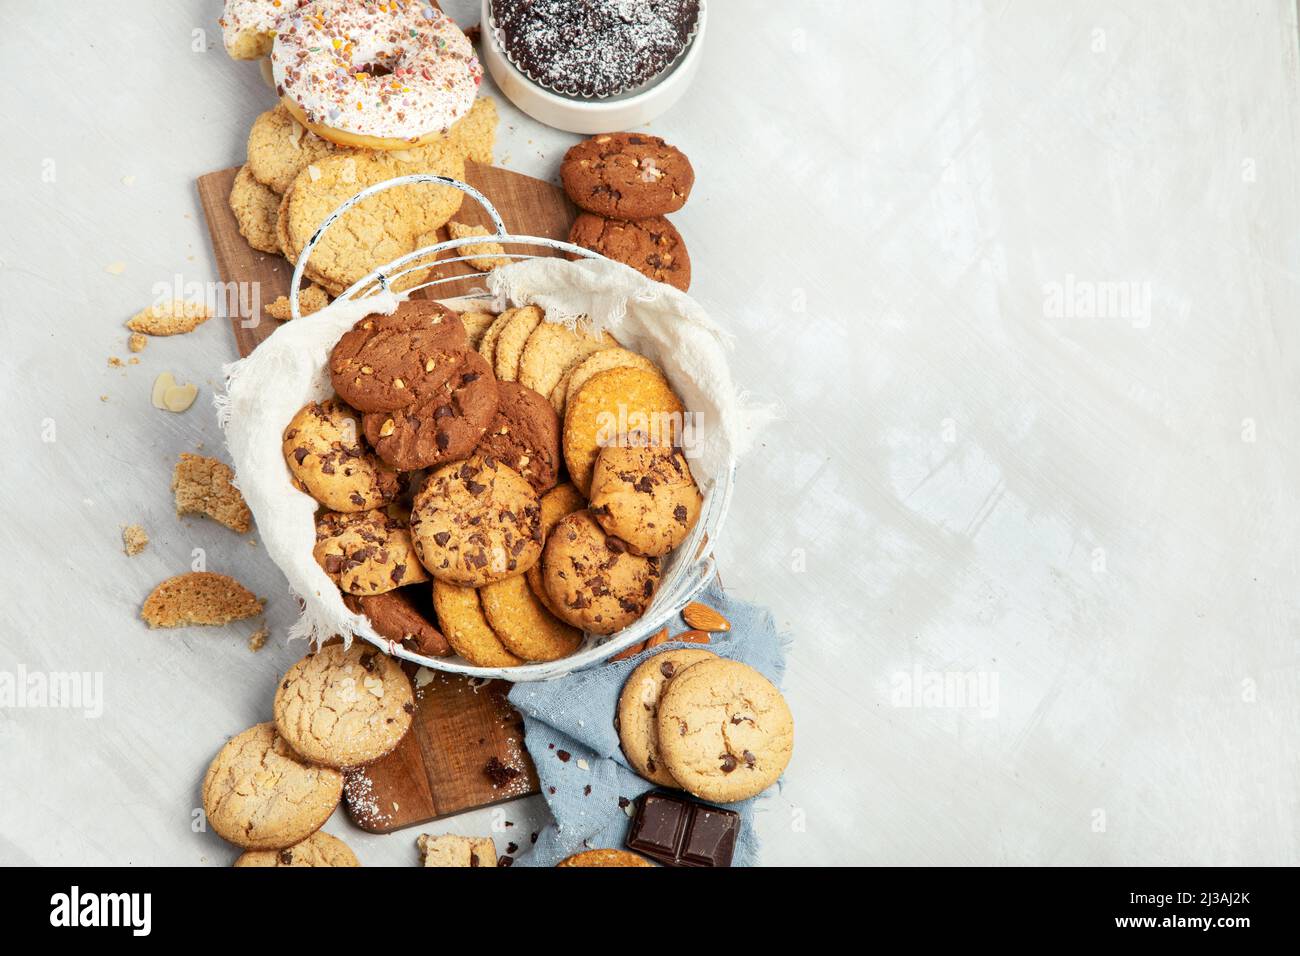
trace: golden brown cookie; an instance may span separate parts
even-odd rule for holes
[[[651,867],[655,865],[645,858],[631,852],[615,849],[592,849],[569,856],[557,864],[558,867]]]
[[[694,182],[693,168],[685,155],[659,137],[638,133],[623,132],[597,135],[570,148],[561,164],[561,178],[566,194],[581,208],[602,216],[639,220],[675,211],[685,204]]]
[[[630,624],[642,615],[652,599],[660,581],[661,571],[659,558],[634,556],[618,538],[609,537],[587,512],[579,511],[562,518],[547,538],[542,564],[543,582],[558,617],[575,627],[595,634],[610,634]]]
[[[419,559],[436,579],[473,588],[524,572],[536,562],[541,554],[540,505],[534,489],[519,473],[490,457],[476,455],[465,461],[449,464],[430,474],[412,503],[411,532]]]
[[[177,515],[195,514],[210,518],[240,534],[251,530],[252,516],[240,492],[233,484],[234,472],[230,467],[216,459],[182,452],[173,471],[172,487]]]
[[[493,241],[463,245],[455,249],[455,256],[469,256],[468,265],[477,270],[484,272],[510,264],[512,260],[503,254],[505,250],[500,243]],[[494,235],[492,231],[485,227],[451,221],[446,225],[450,239],[458,239],[481,236],[486,237]]]
[[[601,372],[591,377],[571,399],[566,408],[562,434],[563,453],[570,476],[577,488],[585,495],[589,492],[592,471],[601,448],[625,443],[629,434],[639,433],[654,444],[674,445],[679,443],[683,420],[683,406],[665,379],[655,372],[637,368],[620,367]]]
[[[505,647],[521,659],[532,661],[550,661],[565,657],[577,650],[583,639],[581,631],[560,621],[539,601],[523,576],[517,575],[482,587],[480,597],[484,613],[490,625]]]
[[[494,322],[489,325],[483,333],[480,341],[476,348],[491,367],[495,362],[496,342],[502,330],[514,317],[519,309],[508,309],[498,315]]]
[[[151,628],[166,628],[199,625],[219,626],[238,620],[250,618],[262,613],[264,603],[233,578],[213,572],[191,572],[164,580],[152,591],[143,604],[141,616]]]
[[[313,553],[315,560],[344,593],[359,595],[376,594],[429,579],[413,550],[407,524],[384,509],[349,514],[326,511],[318,516],[316,543]]]
[[[497,860],[495,842],[489,837],[472,838],[451,834],[438,835],[422,834],[417,837],[417,845],[421,855],[422,865],[426,867],[455,867],[468,868],[497,866]]]
[[[415,710],[413,686],[398,661],[364,641],[354,640],[346,650],[342,643],[328,644],[302,658],[287,671],[277,688],[273,704],[273,715],[278,732],[297,754],[314,763],[337,768],[356,768],[391,753],[409,730]]]
[[[309,404],[295,415],[284,432],[282,446],[283,454],[296,486],[333,511],[349,513],[376,509],[391,503],[405,487],[405,480],[397,471],[379,460],[361,441],[361,423],[355,412],[336,398]]]
[[[567,371],[555,388],[560,391],[557,412],[562,416],[568,403],[589,379],[600,372],[619,367],[639,368],[662,375],[661,371],[650,360],[639,354],[623,348],[612,348],[602,350],[589,355]],[[557,407],[557,396],[552,392],[552,406]]]
[[[343,595],[344,604],[355,613],[365,616],[379,635],[417,653],[427,656],[445,656],[451,653],[451,649],[442,633],[433,624],[433,612],[430,589],[423,587],[405,587],[373,595]]]
[[[342,795],[343,775],[331,768],[308,764],[296,755],[276,731],[273,722],[257,724],[229,740],[210,764],[202,785],[202,799],[207,822],[219,836],[231,843],[247,849],[279,849],[300,843],[321,827],[334,811]]]
[[[579,213],[571,228],[569,238],[571,242],[629,266],[652,280],[669,284],[684,292],[690,288],[691,266],[686,246],[678,230],[664,217],[634,220],[604,218],[593,213]]]
[[[636,667],[628,677],[621,692],[616,711],[616,721],[622,749],[633,769],[644,778],[662,786],[677,788],[678,784],[663,764],[659,751],[657,720],[659,702],[665,688],[677,673],[692,665],[716,657],[711,652],[692,648],[666,650],[652,656]]]
[[[637,553],[663,557],[684,540],[700,516],[702,497],[681,449],[642,445],[601,448],[593,473],[590,496],[590,512],[607,533],[622,539]]]
[[[348,211],[323,236],[312,252],[306,268],[313,280],[336,295],[373,270],[421,247],[459,209],[464,193],[447,186],[416,184],[394,188],[369,198]],[[437,143],[409,150],[375,152],[348,151],[324,157],[302,169],[285,195],[279,213],[280,238],[285,256],[295,264],[304,247],[326,217],[342,203],[365,188],[399,176],[424,173],[464,180],[464,154],[448,143]],[[428,270],[416,270],[393,285],[400,290],[412,287],[425,279]]]
[[[511,653],[492,629],[483,611],[478,591],[471,587],[463,587],[435,579],[433,586],[433,599],[439,623],[448,641],[456,652],[472,664],[487,667],[509,667],[524,664],[523,660]]]
[[[515,382],[497,382],[497,391],[499,401],[495,417],[483,435],[476,450],[480,454],[488,455],[518,471],[540,495],[555,486],[561,465],[558,418],[547,400],[536,392]]]
[[[255,179],[276,193],[282,195],[289,189],[297,175],[307,166],[343,150],[310,132],[298,123],[281,103],[259,115],[251,127],[247,144],[247,169]]]
[[[556,524],[565,516],[586,507],[586,501],[571,483],[564,482],[549,491],[540,498],[541,528],[543,544]],[[542,576],[542,566],[540,560],[526,571],[526,579],[534,593],[554,616],[556,611],[546,590]]]
[[[281,196],[256,180],[246,165],[241,167],[235,178],[229,198],[229,203],[237,221],[239,231],[253,249],[278,255],[280,251],[276,228],[276,221]]]
[[[493,359],[494,371],[499,381],[516,381],[518,377],[519,363],[524,347],[532,333],[543,320],[543,314],[540,308],[533,306],[526,306],[515,311],[510,321],[501,328],[494,344]]]
[[[484,311],[468,311],[459,313],[462,323],[465,327],[469,346],[477,350],[487,329],[496,321],[497,315],[493,313]]]
[[[598,336],[592,335],[582,328],[572,330],[563,324],[544,322],[536,327],[529,337],[520,359],[518,382],[548,397],[566,372],[591,354],[616,347],[618,343],[607,331]]]
[[[671,680],[660,699],[657,731],[662,761],[683,789],[700,798],[727,803],[748,799],[775,783],[787,765],[793,749],[793,717],[782,695],[761,673],[740,662],[720,658],[690,665]]]
[[[127,321],[126,327],[134,332],[154,336],[168,336],[188,333],[211,318],[214,312],[203,302],[188,302],[180,300],[173,300],[156,304],[142,310]]]
[[[243,853],[233,865],[237,867],[357,867],[361,865],[353,851],[341,840],[323,831],[317,831],[302,842],[279,850],[250,850]]]

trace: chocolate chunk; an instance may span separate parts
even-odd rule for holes
[[[522,771],[517,768],[504,764],[498,757],[494,756],[487,761],[483,771],[495,787],[503,786],[521,775]]]
[[[736,837],[739,831],[739,816],[735,812],[695,801],[683,795],[654,790],[639,798],[626,842],[628,848],[669,866],[698,867],[730,867],[733,855]]]
[[[721,761],[720,767],[724,775],[734,771],[738,765],[737,759],[731,753],[725,753],[718,756]]]
[[[557,757],[563,762],[568,762],[571,758],[571,754],[567,751],[562,749],[556,751]]]

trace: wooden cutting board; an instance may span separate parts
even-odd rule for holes
[[[421,671],[407,665],[417,684],[417,710],[412,731],[392,755],[350,776],[344,793],[348,813],[357,825],[373,833],[388,832],[539,792],[538,777],[523,745],[522,720],[505,699],[509,684],[498,681],[484,683],[449,674]],[[293,269],[284,258],[255,251],[242,238],[227,199],[238,167],[205,174],[197,183],[222,281],[242,284],[242,301],[256,306],[246,318],[230,317],[238,354],[248,354],[280,324],[261,313],[263,308],[288,291]],[[511,233],[564,239],[576,213],[561,189],[539,180],[495,167],[466,162],[466,179],[494,204]],[[483,284],[480,279],[450,282],[436,288],[439,299],[462,295]],[[487,226],[490,220],[468,196],[454,219]],[[462,264],[449,264],[444,275],[462,275],[471,271]],[[500,764],[495,781],[486,772],[493,757]],[[549,252],[543,248],[512,247],[511,251]]]

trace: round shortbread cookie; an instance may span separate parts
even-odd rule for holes
[[[634,770],[644,778],[662,786],[677,788],[678,784],[664,765],[659,750],[657,723],[659,703],[664,690],[675,676],[689,666],[717,656],[708,651],[690,648],[666,650],[650,657],[635,668],[628,677],[621,692],[616,712],[617,726],[623,751]]]
[[[574,330],[560,323],[542,322],[533,330],[526,343],[520,359],[518,379],[520,383],[548,397],[568,370],[593,353],[614,348],[618,343],[607,331],[598,336],[591,335],[584,329]]]
[[[566,372],[562,382],[564,389],[559,398],[561,411],[590,378],[603,371],[621,367],[637,368],[662,375],[657,366],[644,356],[623,348],[612,348],[595,352],[585,358]],[[553,407],[556,401],[552,400]]]
[[[573,397],[566,407],[562,435],[564,457],[572,482],[586,496],[589,492],[592,471],[601,448],[624,443],[632,432],[645,436],[651,443],[670,446],[678,443],[682,426],[683,406],[665,379],[655,372],[637,368],[618,367],[593,375]]]
[[[430,474],[413,502],[410,526],[416,553],[433,578],[464,586],[476,587],[524,572],[539,559],[542,547],[539,500],[531,485],[516,471],[490,457],[477,455],[465,461],[451,463]]]
[[[526,663],[509,651],[492,629],[483,611],[478,591],[471,587],[462,587],[435,579],[433,586],[433,599],[440,627],[454,650],[473,665],[488,667],[509,667]]]
[[[235,178],[229,198],[229,204],[236,218],[240,233],[255,250],[279,255],[280,251],[277,230],[278,211],[281,200],[279,195],[255,179],[247,166],[241,167]]]
[[[207,771],[202,786],[202,798],[206,819],[216,833],[229,842],[247,849],[278,849],[300,843],[321,827],[337,806],[342,795],[343,777],[336,769],[306,764],[279,735],[272,721],[258,724],[230,739],[214,758]]]
[[[516,656],[529,661],[552,661],[572,654],[583,642],[582,632],[558,619],[540,602],[523,576],[516,576],[486,585],[479,590],[485,616],[499,639]]]
[[[571,625],[595,634],[611,634],[638,619],[649,605],[659,584],[661,569],[659,559],[633,555],[619,539],[608,536],[586,511],[578,511],[560,520],[547,539],[543,557],[543,581],[557,616]]]
[[[745,664],[723,658],[694,664],[677,674],[660,698],[657,729],[662,761],[681,787],[699,798],[727,803],[748,799],[775,783],[789,762],[793,745],[793,717],[781,693],[762,674]]]
[[[361,865],[355,854],[342,840],[323,831],[317,831],[305,840],[290,847],[278,850],[252,850],[244,852],[234,863],[234,867],[357,867]]]
[[[504,327],[514,318],[519,309],[508,309],[498,315],[494,321],[489,325],[483,333],[477,348],[491,368],[495,366],[496,342]]]
[[[358,767],[383,757],[394,749],[409,730],[415,710],[412,684],[398,662],[363,640],[354,640],[346,650],[341,643],[327,644],[293,664],[277,687],[272,710],[278,732],[298,754],[313,762],[341,769]]]
[[[405,480],[398,472],[378,459],[361,441],[361,422],[354,411],[335,398],[304,406],[290,422],[283,435],[282,452],[296,486],[333,511],[348,513],[380,508],[394,500],[405,488]]]
[[[541,530],[543,544],[556,524],[565,516],[586,507],[586,501],[571,483],[566,482],[557,486],[540,497]],[[552,614],[558,616],[543,582],[541,561],[529,568],[525,575],[529,585],[535,594]]]
[[[525,345],[532,333],[543,320],[542,310],[535,306],[527,306],[517,310],[509,322],[502,327],[495,342],[493,365],[496,376],[500,381],[516,381],[518,377],[520,359]]]

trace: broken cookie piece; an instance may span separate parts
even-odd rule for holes
[[[144,551],[149,542],[149,537],[143,528],[139,525],[134,524],[123,527],[122,535],[125,553],[129,556],[134,556]]]
[[[457,255],[472,257],[468,261],[473,268],[482,271],[487,271],[510,264],[512,260],[504,255],[504,248],[499,242],[489,242],[468,244],[458,247],[455,251]],[[450,220],[447,225],[449,236],[453,239],[480,236],[488,237],[495,234],[485,227],[470,225]]]
[[[211,318],[213,313],[204,303],[174,300],[167,302],[155,304],[139,312],[126,323],[127,327],[134,332],[158,336],[168,336],[188,333]]]
[[[495,867],[497,863],[496,848],[493,840],[488,837],[472,838],[449,834],[437,836],[422,834],[417,837],[417,845],[422,856],[422,864],[426,867]]]
[[[310,285],[300,291],[299,296],[299,304],[300,314],[304,317],[324,308],[330,303],[330,299],[325,290],[315,285]],[[286,321],[292,318],[292,314],[289,297],[285,296],[280,296],[270,304],[264,310],[267,315],[278,321]]]
[[[264,603],[232,577],[212,572],[192,572],[167,579],[158,585],[145,600],[141,613],[143,620],[152,628],[170,628],[194,625],[218,626],[258,615],[263,611]]]
[[[172,485],[178,515],[197,514],[208,517],[241,534],[249,532],[252,522],[251,513],[238,489],[233,484],[234,473],[231,468],[216,459],[182,452],[174,469]]]

